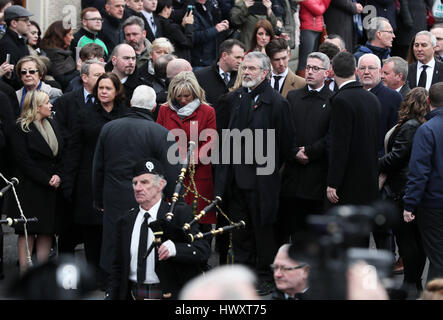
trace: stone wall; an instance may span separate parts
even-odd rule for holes
[[[28,0],[26,5],[28,10],[35,14],[32,19],[39,23],[43,33],[49,25],[55,21],[59,20],[63,20],[74,25],[75,30],[79,24],[80,15],[81,11],[81,0]]]

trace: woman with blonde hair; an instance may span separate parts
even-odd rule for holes
[[[168,93],[167,103],[161,106],[158,115],[157,122],[169,130],[176,129],[182,129],[186,134],[186,142],[181,137],[176,136],[179,146],[180,154],[183,158],[186,153],[188,142],[192,139],[191,132],[197,132],[198,143],[194,151],[195,172],[193,178],[197,191],[202,197],[197,196],[191,192],[187,192],[186,201],[194,209],[194,213],[199,213],[205,206],[209,204],[205,199],[212,201],[213,197],[213,185],[211,164],[203,164],[202,161],[207,160],[210,155],[208,151],[214,142],[214,137],[208,136],[206,140],[201,134],[204,129],[211,129],[216,130],[216,121],[215,110],[205,100],[205,93],[198,83],[193,73],[189,71],[183,71],[174,77],[169,86]],[[216,223],[216,219],[215,212],[210,212],[201,218],[200,223],[206,225],[208,230],[211,224]],[[184,182],[186,186],[193,188],[193,184],[188,174]]]
[[[404,274],[403,287],[410,294],[417,296],[422,290],[421,278],[425,264],[426,258],[422,242],[416,221],[407,223],[403,221],[403,204],[402,199],[405,193],[408,173],[408,166],[411,154],[413,141],[415,133],[419,126],[426,121],[425,116],[429,111],[428,94],[427,90],[421,87],[416,87],[407,94],[399,109],[399,117],[398,124],[387,133],[385,139],[385,155],[379,159],[379,169],[382,176],[380,186],[386,197],[397,205],[400,222],[393,230],[404,266]]]
[[[62,212],[58,212],[59,196],[59,187],[61,183],[61,156],[63,149],[63,139],[55,121],[51,119],[51,113],[52,105],[46,92],[38,90],[28,92],[24,100],[21,114],[12,130],[10,136],[13,155],[16,165],[14,174],[20,182],[16,188],[19,201],[25,217],[37,217],[39,222],[27,224],[26,229],[21,225],[16,225],[15,230],[18,235],[18,249],[20,272],[26,271],[34,243],[36,241],[37,259],[40,264],[48,259],[52,243],[53,235],[57,233],[58,220],[56,216]],[[21,216],[14,197],[9,196],[8,211],[17,218]],[[26,240],[26,230],[27,228],[27,243]]]

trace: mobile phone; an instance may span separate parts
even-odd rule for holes
[[[189,15],[189,13],[194,11],[194,6],[192,5],[188,5],[187,8],[187,12],[185,13]]]
[[[10,64],[10,55],[8,52],[6,55],[6,63],[9,64]]]

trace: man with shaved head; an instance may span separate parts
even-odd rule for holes
[[[166,72],[167,74],[167,79],[171,80],[179,73],[183,71],[192,71],[192,67],[190,63],[187,60],[179,58],[180,59],[175,59],[171,61],[168,63]]]

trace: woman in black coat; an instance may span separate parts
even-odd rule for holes
[[[91,108],[83,109],[78,115],[66,153],[64,160],[64,168],[63,175],[64,183],[62,187],[63,193],[68,200],[72,201],[74,213],[74,222],[80,226],[81,234],[84,243],[86,256],[88,263],[98,268],[99,264],[100,251],[102,238],[102,212],[98,212],[93,206],[92,201],[92,166],[94,153],[97,141],[101,130],[104,125],[110,121],[119,118],[128,111],[122,102],[123,100],[123,87],[115,74],[111,73],[105,73],[98,78],[97,83],[93,91],[95,99],[94,104]]]
[[[11,129],[10,136],[12,150],[16,166],[14,175],[20,182],[16,188],[23,213],[27,218],[38,217],[38,222],[27,224],[28,241],[26,242],[23,225],[17,225],[15,228],[18,235],[18,253],[21,273],[26,271],[34,243],[36,241],[37,258],[39,263],[46,261],[49,256],[53,236],[57,231],[57,216],[63,213],[58,211],[59,197],[58,189],[61,182],[61,156],[63,148],[63,139],[54,121],[50,119],[52,106],[47,93],[42,91],[32,91],[26,97],[23,104],[23,110],[15,126]],[[8,211],[12,216],[19,217],[20,213],[13,194],[9,192]]]
[[[379,159],[379,166],[382,178],[379,180],[383,181],[386,178],[383,188],[383,192],[398,205],[399,209],[398,213],[399,217],[399,221],[398,226],[393,228],[394,233],[396,237],[400,256],[402,257],[404,268],[404,279],[403,286],[409,293],[422,290],[421,279],[426,258],[416,221],[408,223],[403,221],[403,208],[402,199],[405,193],[405,189],[407,181],[408,168],[412,147],[414,135],[419,126],[426,121],[424,116],[429,112],[428,93],[424,88],[418,87],[411,90],[406,96],[399,109],[399,121],[397,125],[388,132],[385,138],[386,155]],[[418,291],[414,294],[418,295]]]
[[[183,18],[181,25],[174,23],[170,18],[172,11],[172,0],[159,0],[157,6],[156,13],[158,16],[163,31],[162,36],[168,38],[174,46],[177,57],[182,58],[190,62],[191,62],[191,48],[193,47],[194,17],[192,11],[187,12]]]

